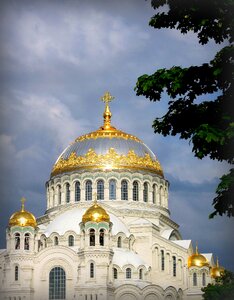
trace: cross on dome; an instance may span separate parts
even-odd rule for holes
[[[101,97],[101,101],[103,101],[107,106],[108,104],[108,103],[112,101],[115,97],[110,94],[110,92],[106,91],[104,95]]]

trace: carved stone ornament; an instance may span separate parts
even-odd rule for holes
[[[147,152],[144,157],[137,155],[134,150],[130,150],[127,155],[119,155],[114,148],[110,148],[106,154],[97,154],[91,147],[84,156],[77,156],[76,152],[71,153],[68,159],[60,158],[54,166],[52,171],[51,176],[80,169],[85,169],[89,168],[106,170],[121,169],[132,169],[145,170],[153,172],[163,177],[163,172],[160,164],[158,160],[153,160]]]

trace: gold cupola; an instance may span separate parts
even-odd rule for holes
[[[96,197],[93,198],[95,199],[93,205],[87,209],[82,218],[82,222],[84,223],[91,222],[98,222],[96,223],[103,222],[110,222],[110,218],[109,215],[104,208],[100,206],[97,202]]]
[[[217,259],[216,264],[215,266],[211,268],[211,270],[210,274],[212,278],[216,278],[221,276],[224,272],[225,269],[223,267],[219,266],[218,256]]]
[[[198,248],[196,244],[196,249],[195,253],[190,256],[189,255],[188,262],[188,268],[193,267],[198,267],[209,266],[209,262],[207,260],[203,255],[198,253]]]
[[[105,107],[103,115],[103,125],[97,130],[79,137],[64,150],[55,163],[51,173],[51,177],[61,174],[82,170],[99,170],[103,171],[120,170],[138,170],[149,171],[155,173],[161,177],[163,177],[163,171],[160,164],[155,155],[140,139],[133,135],[124,132],[115,128],[111,123],[112,114],[110,110],[109,103],[115,98],[107,91],[101,99],[105,103]]]
[[[36,219],[33,214],[25,210],[24,206],[25,200],[25,198],[22,198],[21,201],[21,210],[16,212],[10,217],[9,221],[9,225],[10,227],[14,226],[18,226],[23,227],[30,226],[35,228],[37,225]]]

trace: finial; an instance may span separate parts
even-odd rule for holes
[[[111,126],[111,116],[112,116],[109,106],[109,102],[111,102],[114,98],[109,92],[105,92],[105,94],[100,98],[102,102],[103,101],[106,105],[105,106],[105,110],[103,114],[104,120],[104,126],[102,127],[105,131],[106,130],[113,128]]]
[[[24,204],[26,200],[23,196],[21,199],[21,211],[24,211]]]
[[[94,204],[97,204],[97,193],[95,191],[93,194]]]
[[[105,103],[106,103],[107,106],[108,104],[108,103],[112,101],[115,97],[114,97],[109,93],[111,92],[106,91],[105,93],[101,98],[101,100]]]
[[[219,267],[219,262],[218,257],[217,255],[216,266]]]
[[[198,254],[198,245],[196,241],[196,254]]]

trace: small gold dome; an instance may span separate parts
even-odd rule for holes
[[[21,210],[16,212],[10,217],[9,221],[9,225],[10,227],[15,226],[22,226],[20,227],[30,226],[35,228],[37,225],[36,219],[33,214],[25,210],[24,207],[25,198],[23,198],[21,199],[22,207],[21,205]]]
[[[210,274],[212,278],[216,278],[221,276],[224,272],[224,268],[220,266],[219,267],[218,257],[217,259],[216,266],[212,267]]]
[[[190,257],[189,255],[188,262],[188,266],[189,268],[193,266],[198,267],[209,266],[209,264],[206,258],[202,255],[198,253],[198,249],[196,245],[196,251],[194,255],[193,253]]]
[[[100,222],[110,222],[110,218],[108,214],[105,210],[104,208],[103,208],[95,201],[93,205],[87,209],[82,218],[82,222],[85,223],[90,221],[99,223]]]

